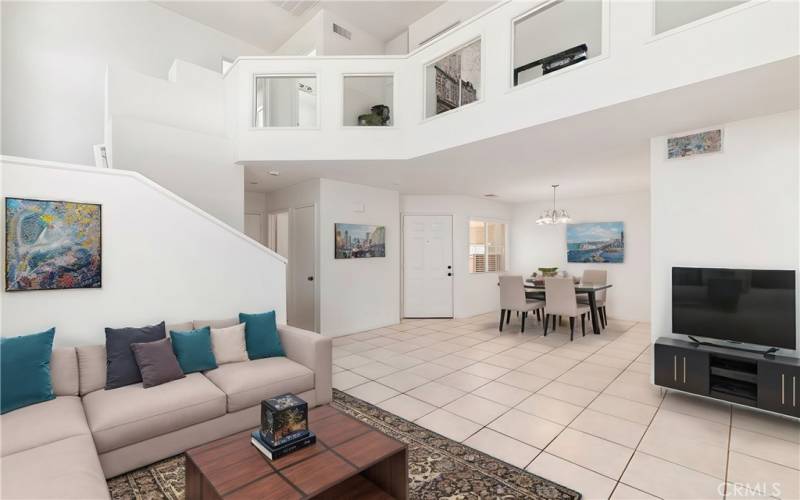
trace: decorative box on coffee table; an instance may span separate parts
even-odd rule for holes
[[[308,411],[309,430],[316,434],[317,441],[312,445],[275,460],[269,460],[250,443],[250,431],[239,433],[186,451],[186,499],[302,499],[306,498],[325,499],[406,499],[408,495],[408,469],[406,445],[329,406],[321,406]]]
[[[308,406],[306,402],[291,393],[261,401],[261,426],[260,431],[262,439],[274,449],[287,443],[304,437],[308,435]]]

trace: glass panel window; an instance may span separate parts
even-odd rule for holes
[[[343,82],[343,126],[391,126],[393,109],[393,77],[389,75],[366,75],[364,76],[345,76]]]
[[[316,78],[312,76],[256,76],[254,87],[254,107],[253,126],[258,128],[275,127],[288,127],[313,128],[317,126],[317,93]]]
[[[655,35],[689,23],[727,9],[746,3],[746,0],[654,0],[654,6],[655,10],[654,17],[654,21]]]
[[[506,255],[507,225],[503,223],[472,220],[469,223],[469,272],[473,273],[494,272],[502,272],[506,270]]]
[[[477,40],[445,56],[426,67],[426,117],[431,117],[479,100],[481,89],[481,41]]]
[[[515,86],[599,55],[602,50],[602,0],[565,0],[553,2],[515,21],[514,26],[514,59],[513,82]]]

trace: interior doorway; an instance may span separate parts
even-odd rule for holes
[[[291,218],[289,272],[288,323],[292,326],[312,331],[317,331],[317,321],[316,292],[318,285],[316,279],[316,207],[312,205],[293,209]]]
[[[280,255],[288,259],[289,257],[289,211],[282,211],[269,214],[269,232],[267,240],[267,246]]]
[[[453,281],[452,238],[452,215],[404,215],[403,220],[403,316],[407,318],[453,318]]]

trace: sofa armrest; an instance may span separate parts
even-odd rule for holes
[[[332,343],[331,339],[316,333],[286,325],[278,325],[278,330],[281,342],[288,358],[307,367],[314,372],[315,391],[317,400],[316,405],[328,404],[332,399]]]

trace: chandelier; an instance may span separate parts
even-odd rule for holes
[[[556,189],[560,186],[557,184],[552,185],[554,193],[553,194],[553,210],[545,210],[536,221],[536,224],[541,225],[562,224],[571,222],[571,219],[565,209],[557,210],[556,207]]]

